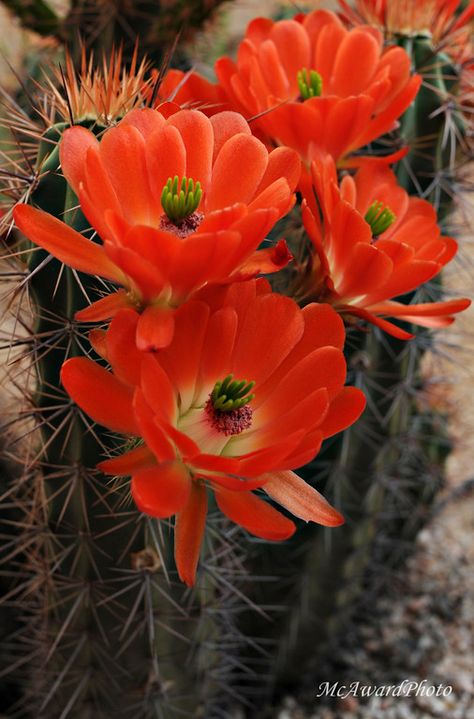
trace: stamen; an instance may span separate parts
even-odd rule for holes
[[[304,68],[297,72],[297,80],[301,98],[304,100],[314,97],[319,97],[322,93],[322,76],[316,71]]]
[[[248,405],[229,411],[216,410],[210,397],[205,406],[205,411],[213,428],[227,436],[239,434],[245,430],[251,427],[252,423],[253,410]]]
[[[161,198],[161,202],[163,209],[167,216],[174,224],[178,225],[184,220],[195,213],[198,207],[202,197],[202,191],[200,182],[195,183],[194,179],[183,177],[180,183],[178,176],[173,178],[169,177],[166,184],[163,188]]]
[[[222,380],[216,383],[205,406],[205,411],[212,426],[225,435],[232,435],[239,434],[251,426],[253,411],[248,405],[255,396],[251,391],[256,383],[245,380],[234,380],[231,373]]]
[[[224,412],[229,412],[244,407],[253,399],[255,395],[250,393],[256,383],[245,380],[238,381],[233,379],[233,375],[229,374],[224,380],[216,382],[210,396],[214,409]]]
[[[379,201],[374,201],[368,210],[364,218],[371,228],[373,237],[376,238],[388,229],[393,224],[396,219],[396,216],[389,207],[383,205],[383,203]]]

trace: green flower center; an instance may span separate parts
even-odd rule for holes
[[[166,215],[174,224],[178,224],[193,214],[197,209],[203,195],[200,182],[196,182],[191,178],[183,177],[180,182],[178,175],[173,178],[169,177],[163,189],[161,197],[161,204]]]
[[[300,92],[300,96],[304,100],[314,97],[319,97],[322,93],[322,79],[320,74],[316,71],[304,68],[297,72],[297,81]]]
[[[245,380],[234,380],[232,373],[223,380],[216,382],[210,396],[211,401],[214,409],[223,412],[228,412],[240,409],[249,403],[256,396],[250,393],[256,383]]]
[[[389,207],[383,205],[383,203],[379,201],[374,201],[369,208],[364,218],[371,228],[373,237],[377,237],[387,230],[392,225],[396,219],[396,216]]]

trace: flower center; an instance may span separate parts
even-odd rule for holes
[[[196,211],[200,203],[202,196],[202,191],[200,182],[196,182],[191,178],[183,177],[181,182],[177,175],[173,178],[169,177],[162,191],[161,200],[161,204],[166,215],[172,223],[179,226],[186,218],[190,218]]]
[[[245,380],[234,380],[232,373],[223,380],[216,383],[205,406],[205,411],[212,426],[226,436],[238,434],[250,427],[252,423],[252,410],[248,405],[255,396],[251,391],[256,383]]]
[[[388,229],[393,224],[396,219],[396,216],[390,208],[383,205],[383,203],[379,201],[374,201],[368,209],[364,219],[371,227],[373,237],[376,238]]]
[[[297,72],[297,81],[300,92],[300,97],[304,100],[321,96],[322,92],[322,79],[320,74],[316,71],[304,68]]]

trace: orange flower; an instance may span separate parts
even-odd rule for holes
[[[279,148],[270,153],[251,133],[247,123],[237,113],[223,112],[210,119],[198,111],[186,110],[176,112],[176,107],[167,105],[168,117],[155,109],[132,110],[117,126],[106,131],[99,140],[84,127],[73,127],[65,132],[60,147],[61,164],[65,176],[79,198],[82,210],[104,243],[99,244],[84,237],[69,226],[50,215],[27,205],[16,206],[14,215],[17,225],[29,239],[75,269],[110,279],[125,288],[95,303],[75,316],[78,320],[91,321],[106,319],[126,305],[143,311],[137,327],[137,342],[141,349],[155,349],[167,345],[173,336],[173,311],[206,283],[233,281],[280,269],[291,258],[283,241],[265,250],[257,251],[258,246],[278,219],[287,213],[295,201],[292,193],[300,175],[300,162],[295,152],[287,148]]]
[[[363,27],[347,30],[335,13],[324,10],[316,10],[306,15],[299,15],[291,20],[274,21],[260,17],[250,23],[239,48],[236,63],[228,57],[219,58],[215,67],[223,101],[249,118],[259,116],[252,124],[253,132],[267,134],[269,141],[295,148],[308,164],[313,156],[313,145],[341,161],[351,153],[389,131],[414,98],[421,82],[421,77],[410,74],[410,59],[404,49],[397,47],[383,48],[382,34],[374,28]],[[219,99],[219,93],[212,92],[209,84],[190,77],[196,97],[212,111]],[[190,93],[186,91],[186,78],[174,72],[165,82],[162,93],[178,88],[176,98],[190,99]]]
[[[300,519],[337,527],[344,519],[321,495],[291,471],[313,459],[323,440],[357,420],[366,402],[360,389],[344,386],[346,367],[343,354],[344,326],[334,310],[327,305],[309,304],[302,312],[293,300],[270,292],[267,281],[255,280],[224,288],[208,288],[198,300],[191,300],[175,312],[176,326],[172,343],[158,353],[142,353],[133,345],[139,315],[132,310],[123,310],[115,316],[107,333],[95,330],[90,339],[112,366],[113,374],[87,358],[72,358],[63,365],[62,380],[69,394],[95,421],[115,431],[132,435],[143,440],[133,450],[102,462],[99,469],[112,475],[132,475],[131,492],[138,509],[159,519],[176,515],[175,557],[181,580],[193,585],[204,529],[207,503],[206,486],[212,489],[222,513],[257,536],[279,541],[292,535],[296,525],[251,491],[260,488]]]
[[[339,4],[345,12],[347,20],[352,23],[369,23],[377,25],[390,37],[428,33],[432,36],[434,45],[445,44],[447,38],[450,38],[474,18],[474,2],[469,2],[466,8],[458,15],[457,11],[461,4],[460,0],[403,0],[355,0],[352,7],[346,0],[339,0]]]
[[[304,296],[331,303],[339,312],[363,318],[401,339],[410,339],[412,335],[381,317],[394,317],[428,327],[446,326],[453,321],[452,315],[468,307],[471,302],[466,299],[406,305],[392,299],[411,291],[432,278],[450,261],[457,251],[457,244],[452,238],[441,236],[433,207],[425,200],[410,196],[399,186],[391,169],[376,162],[366,161],[353,178],[347,174],[338,187],[336,168],[333,159],[328,156],[313,163],[312,180],[305,174],[303,181],[303,222],[316,251],[298,292]]]

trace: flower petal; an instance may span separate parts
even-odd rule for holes
[[[325,438],[329,437],[345,429],[353,424],[360,416],[364,410],[366,405],[366,400],[364,394],[360,389],[353,387],[344,387],[331,403],[327,415],[319,428]]]
[[[16,206],[13,212],[16,224],[26,237],[72,268],[93,275],[99,275],[108,279],[116,281],[123,285],[127,284],[126,279],[121,271],[106,255],[102,246],[84,237],[71,227],[45,212],[24,204]]]
[[[168,124],[178,129],[186,149],[186,176],[200,182],[203,190],[207,190],[211,176],[214,141],[213,127],[210,120],[201,112],[197,110],[181,110],[169,119]]]
[[[222,512],[234,522],[240,525],[254,535],[268,540],[279,541],[289,538],[294,532],[296,528],[293,522],[282,515],[270,505],[252,493],[240,492],[233,492],[217,487],[215,493],[217,503]]]
[[[80,183],[85,181],[87,175],[86,168],[86,159],[89,148],[97,149],[99,144],[97,139],[94,134],[84,127],[80,126],[75,126],[65,130],[62,136],[59,149],[61,168],[65,178],[77,195],[79,190]]]
[[[90,322],[100,321],[109,319],[122,309],[130,308],[132,304],[128,294],[125,290],[120,290],[98,300],[90,305],[90,306],[76,312],[74,317],[77,321]]]
[[[141,470],[149,468],[156,465],[156,458],[147,446],[141,445],[125,453],[115,457],[110,458],[99,463],[96,467],[104,473],[119,476],[128,476]]]
[[[218,209],[240,202],[248,203],[253,199],[255,192],[263,177],[268,163],[268,152],[264,145],[254,137],[244,134],[238,134],[230,138],[222,147],[216,159],[213,169],[211,184],[206,202],[206,211]]]
[[[142,391],[138,388],[135,392],[133,400],[133,409],[137,424],[140,430],[139,434],[160,462],[168,462],[173,461],[176,457],[176,449],[170,441],[162,427],[157,421],[152,410],[148,404]]]
[[[174,317],[174,311],[172,308],[155,305],[151,305],[145,309],[139,318],[136,331],[136,341],[138,349],[144,351],[156,351],[168,346],[171,342],[173,338],[175,322]]]
[[[181,511],[189,500],[191,489],[191,478],[186,468],[179,460],[164,463],[137,473],[133,475],[131,485],[131,493],[138,510],[150,516],[160,518],[167,518]]]
[[[206,523],[207,507],[207,493],[205,487],[193,481],[191,485],[191,490],[187,503],[177,515],[175,525],[174,551],[175,561],[180,579],[189,586],[194,586],[197,566]]]
[[[225,142],[233,136],[237,134],[244,134],[251,135],[251,131],[247,122],[240,113],[229,111],[224,111],[214,115],[210,119],[212,124],[214,136],[214,143],[213,160],[215,160]]]
[[[123,309],[117,313],[111,323],[106,335],[107,358],[112,366],[115,375],[124,382],[131,385],[135,385],[139,383],[140,375],[140,367],[142,359],[142,353],[137,349],[135,340],[137,323],[139,319],[139,315],[133,309]]]
[[[334,527],[345,523],[342,515],[333,508],[322,495],[293,472],[289,471],[272,473],[263,486],[265,492],[294,515],[307,522],[311,521],[326,526]]]
[[[84,357],[78,357],[67,360],[61,368],[61,380],[68,393],[79,406],[96,422],[110,429],[127,434],[139,435],[140,433],[134,417],[132,406],[133,391],[112,374],[96,363]]]

